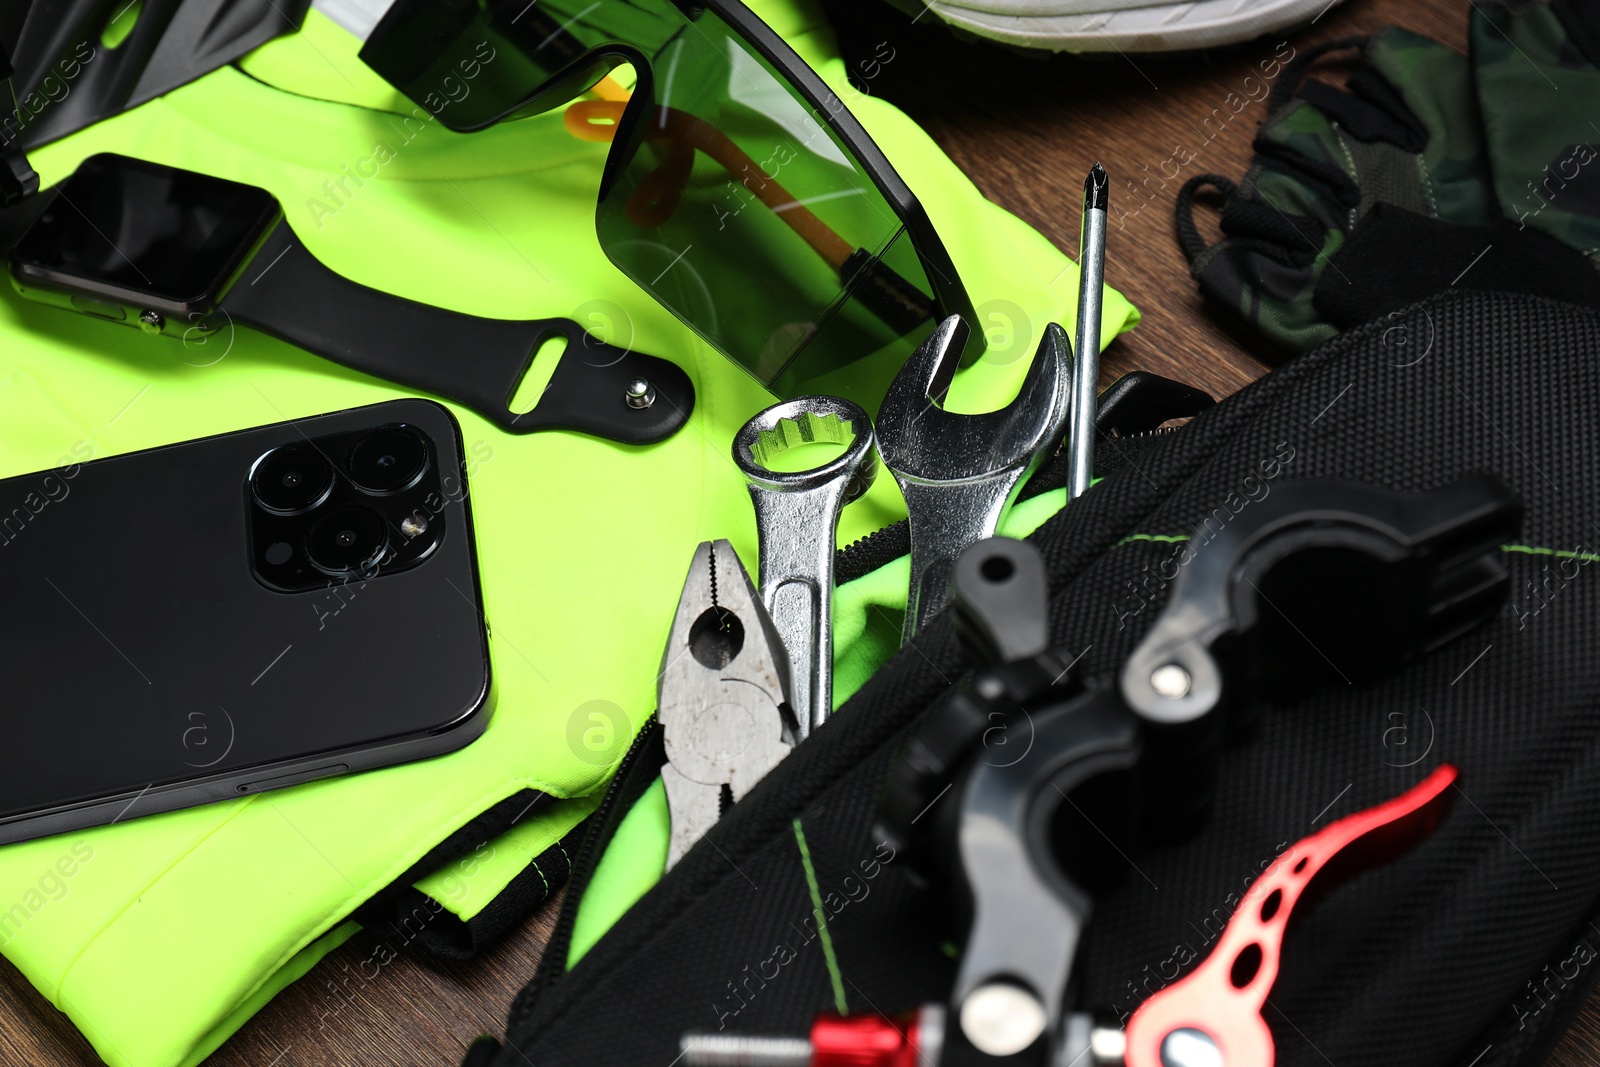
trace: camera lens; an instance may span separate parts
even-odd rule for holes
[[[291,514],[306,510],[321,502],[332,484],[332,468],[326,459],[314,448],[307,444],[292,444],[277,449],[267,454],[258,461],[252,474],[251,485],[254,496],[263,507],[280,514]]]
[[[413,431],[403,427],[393,426],[377,430],[362,438],[353,448],[350,457],[350,472],[353,482],[371,493],[391,493],[410,487],[422,473],[427,461],[427,449],[422,439]]]
[[[359,505],[348,505],[333,509],[318,519],[307,534],[306,545],[307,556],[318,570],[335,577],[366,573],[380,562],[388,547],[387,528],[383,517],[370,508]]]

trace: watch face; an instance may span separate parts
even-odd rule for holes
[[[55,198],[17,244],[12,255],[18,270],[58,284],[81,286],[101,296],[120,291],[170,304],[187,306],[212,300],[278,213],[277,200],[265,189],[110,153],[89,157],[59,188]]]

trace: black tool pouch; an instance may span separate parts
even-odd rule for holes
[[[1510,598],[1491,620],[1376,681],[1332,679],[1290,705],[1251,697],[1250,726],[1223,747],[1211,807],[1198,834],[1133,853],[1119,882],[1096,890],[1068,1000],[1115,1023],[1204,958],[1248,885],[1292,841],[1404,791],[1444,761],[1460,769],[1459,797],[1440,827],[1407,855],[1345,883],[1296,920],[1266,1012],[1281,1063],[1483,1067],[1539,1062],[1600,976],[1600,655],[1600,508],[1597,504],[1600,314],[1528,295],[1460,292],[1438,296],[1332,340],[1170,433],[1120,453],[1108,478],[1032,535],[1048,571],[1050,640],[1085,685],[1115,677],[1164,605],[1174,551],[1247,516],[1291,479],[1339,479],[1419,492],[1487,471],[1511,487],[1526,508],[1519,540],[1498,549],[1510,577]],[[545,967],[513,1005],[503,1048],[485,1041],[468,1057],[472,1064],[672,1064],[685,1030],[805,1035],[819,1011],[896,1013],[949,997],[962,933],[912,872],[911,858],[873,841],[882,784],[926,710],[970,672],[947,611],[775,770],[567,973],[563,967],[575,903],[616,820],[601,811],[575,864],[574,883]],[[644,788],[663,759],[657,736],[646,733],[620,778],[613,812]],[[1014,728],[985,742],[995,754],[1029,739]]]

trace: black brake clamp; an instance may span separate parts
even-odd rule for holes
[[[1165,822],[1191,827],[1203,811],[1239,693],[1300,672],[1306,663],[1291,656],[1286,631],[1305,634],[1281,613],[1285,600],[1317,605],[1318,633],[1339,641],[1345,663],[1357,652],[1366,674],[1380,675],[1483,622],[1502,605],[1510,582],[1499,549],[1519,528],[1523,509],[1514,494],[1493,475],[1475,474],[1431,491],[1414,494],[1330,479],[1287,482],[1237,515],[1209,540],[1181,548],[1168,602],[1116,676],[1087,687],[1074,677],[1065,654],[1048,649],[1048,598],[1043,561],[1031,545],[998,537],[979,543],[960,556],[951,579],[957,635],[982,668],[931,711],[890,772],[875,833],[951,889],[954,912],[966,932],[958,974],[946,1006],[938,1067],[1121,1062],[1097,1057],[1088,1015],[1067,1011],[1076,949],[1092,910],[1092,891],[1065,869],[1050,836],[1076,788],[1117,771],[1110,810],[1130,813],[1127,848]],[[1025,721],[1032,729],[1019,756],[983,743],[999,721],[1012,730]]]

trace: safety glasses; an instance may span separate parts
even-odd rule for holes
[[[372,69],[451,128],[463,132],[567,104],[566,127],[581,138],[611,142],[599,189],[596,233],[613,263],[679,318],[781,397],[814,390],[819,382],[874,409],[899,363],[941,318],[956,312],[973,322],[968,296],[922,208],[843,104],[784,42],[737,0],[710,0],[702,6],[656,0],[398,0],[370,36],[360,56]],[[632,68],[636,83],[627,91],[607,76],[623,65]],[[470,77],[470,93],[450,92]]]

